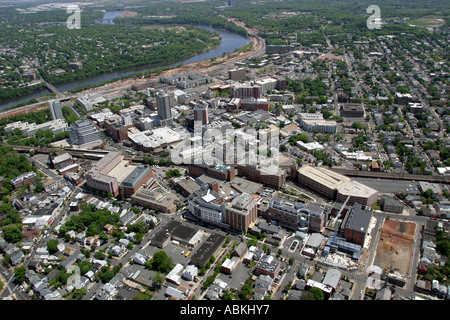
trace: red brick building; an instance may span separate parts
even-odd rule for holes
[[[208,166],[204,164],[189,164],[188,166],[189,174],[196,177],[200,176],[206,173],[207,174],[216,178],[228,181],[232,181],[236,174],[236,169],[232,167],[228,167],[223,165]]]

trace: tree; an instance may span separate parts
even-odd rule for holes
[[[313,295],[309,297],[308,296],[307,300],[324,300],[325,297],[324,294],[322,290],[318,288],[313,287],[308,291]]]
[[[165,175],[167,179],[169,179],[173,177],[178,177],[182,175],[179,171],[180,170],[174,169],[172,170],[168,170]]]
[[[225,290],[222,295],[221,298],[221,300],[234,300],[233,295],[233,293],[229,292],[231,291]]]
[[[92,263],[90,263],[90,262],[86,260],[79,263],[80,272],[83,276],[85,274],[92,269]]]
[[[47,248],[50,254],[53,254],[57,252],[58,250],[58,241],[56,238],[55,240],[51,240],[47,242]]]
[[[173,263],[171,258],[163,251],[158,251],[160,252],[155,253],[151,261],[151,269],[157,271],[164,273],[168,273],[171,269]]]
[[[104,283],[108,283],[115,275],[113,271],[111,270],[107,270],[107,271],[103,273],[102,278],[102,282]]]
[[[366,128],[362,123],[358,122],[354,122],[352,126],[352,128],[359,130],[365,130]]]
[[[42,183],[41,182],[37,182],[35,185],[34,193],[38,194],[44,191],[44,187]]]
[[[72,300],[81,300],[83,298],[87,291],[85,290],[87,289],[74,289],[72,292]]]
[[[426,189],[428,190],[424,191],[423,196],[428,199],[431,199],[432,198],[434,193],[432,189]]]
[[[17,267],[14,271],[14,275],[16,280],[21,283],[25,281],[26,269],[24,266],[19,266],[21,267]]]
[[[20,241],[23,237],[22,231],[20,226],[16,225],[10,225],[6,227],[5,228],[3,232],[3,237],[7,242],[12,243],[16,243]]]
[[[164,276],[159,272],[156,272],[155,276],[152,279],[152,280],[157,287],[160,288],[161,288],[161,287],[165,280]]]
[[[253,289],[251,285],[247,280],[246,283],[242,286],[241,290],[238,294],[238,297],[243,300],[248,298],[248,297],[253,291]]]
[[[105,258],[105,254],[103,252],[97,251],[96,253],[95,251],[94,257],[95,259],[104,260]]]

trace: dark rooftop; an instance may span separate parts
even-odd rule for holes
[[[224,242],[226,237],[217,233],[213,233],[198,249],[194,254],[191,261],[195,264],[200,267],[204,267],[206,263],[210,258]]]
[[[151,170],[149,166],[147,165],[140,165],[134,169],[122,182],[123,185],[128,186],[133,186],[150,170]]]
[[[370,207],[363,206],[360,204],[356,203],[347,215],[345,219],[346,221],[345,225],[345,229],[349,229],[363,232],[367,231],[372,215],[372,211]]]

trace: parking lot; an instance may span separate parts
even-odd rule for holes
[[[173,243],[169,243],[164,249],[168,256],[172,258],[172,259],[175,264],[179,263],[185,265],[189,264],[189,262],[193,253],[194,249],[190,248],[187,248],[183,246],[174,244]],[[184,257],[188,251],[191,251],[191,253],[188,257]]]
[[[379,191],[381,193],[402,193],[400,192],[409,193],[419,193],[419,188],[417,182],[412,182],[408,180],[402,180],[382,179],[359,177],[354,177],[353,179]]]
[[[223,281],[228,284],[230,288],[235,288],[238,290],[240,290],[245,282],[253,273],[253,268],[248,268],[245,264],[241,263],[239,263],[231,275],[228,275],[220,272],[217,278]]]

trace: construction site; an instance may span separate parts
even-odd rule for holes
[[[373,264],[380,267],[385,273],[394,273],[406,277],[409,269],[414,248],[414,237],[417,226],[414,222],[404,222],[390,219],[386,219],[379,231],[380,232],[380,236],[377,247],[375,260]]]

